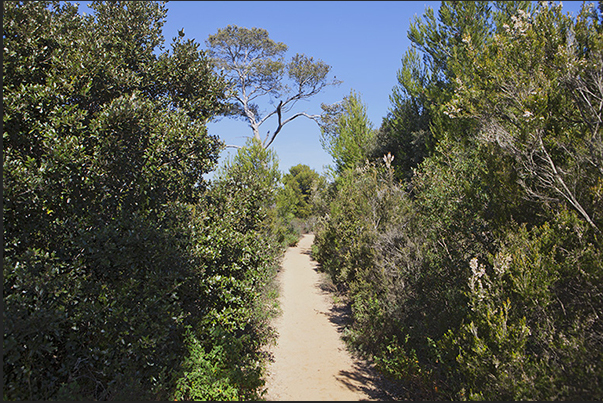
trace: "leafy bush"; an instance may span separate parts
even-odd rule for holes
[[[273,197],[276,181],[258,167],[246,165],[259,161],[246,148],[225,177],[209,187],[202,175],[215,168],[222,143],[206,132],[205,121],[220,111],[226,84],[212,72],[210,61],[194,41],[175,38],[170,51],[153,52],[162,41],[161,28],[167,11],[161,3],[92,3],[93,16],[80,16],[75,5],[52,2],[4,3],[3,143],[4,149],[3,180],[4,213],[3,296],[3,396],[5,400],[98,399],[141,400],[202,397],[252,399],[261,395],[262,373],[260,346],[270,338],[268,320],[274,307],[275,290],[270,286],[279,252],[265,218]],[[217,375],[206,373],[216,364],[220,369]]]
[[[600,296],[602,270],[601,251],[583,237],[591,229],[573,213],[565,211],[550,223],[528,230],[523,226],[509,233],[499,250],[484,263],[475,258],[469,262],[472,272],[468,280],[467,294],[470,299],[471,312],[456,337],[449,335],[459,353],[457,359],[468,384],[460,393],[468,398],[490,399],[495,397],[516,400],[530,398],[541,400],[589,399],[601,397],[601,368],[589,363],[601,362],[600,338],[601,324],[592,316],[603,301]]]
[[[196,313],[200,319],[187,336],[187,358],[178,379],[174,397],[178,399],[257,400],[262,396],[265,360],[260,348],[269,342],[273,336],[269,323],[276,310],[275,302],[278,292],[273,283],[282,249],[271,223],[271,216],[279,173],[277,159],[273,151],[265,149],[257,142],[250,140],[246,147],[241,148],[232,160],[226,162],[211,185],[203,202],[196,206],[193,223],[194,247],[198,255],[203,277],[198,297],[199,309]]]
[[[306,165],[299,164],[290,168],[289,173],[285,174],[282,179],[282,187],[279,188],[276,195],[276,203],[274,211],[275,232],[279,234],[279,238],[285,245],[294,246],[300,238],[302,233],[310,232],[313,228],[315,222],[320,209],[318,201],[321,193],[326,189],[326,179]]]
[[[299,164],[290,168],[289,172],[282,177],[283,186],[277,196],[277,210],[281,216],[290,213],[295,217],[302,219],[308,218],[313,212],[313,200],[314,196],[320,189],[325,187],[326,181],[315,171],[308,166],[303,164]]]
[[[587,105],[600,95],[593,67],[600,66],[601,13],[587,7],[575,22],[556,6],[541,4],[531,9],[528,4],[444,2],[437,17],[431,10],[414,22],[409,35],[415,46],[398,78],[404,88],[394,94],[395,112],[385,122],[367,155],[386,151],[403,159],[397,164],[385,157],[387,168],[342,169],[335,181],[329,209],[322,220],[313,253],[323,268],[350,295],[353,319],[347,334],[352,345],[373,358],[380,369],[408,383],[416,399],[461,399],[558,400],[597,399],[601,397],[601,295],[602,255],[600,225],[600,135],[592,130],[602,116]],[[424,66],[413,51],[422,50]]]
[[[562,209],[548,220],[534,220],[531,226],[501,219],[517,210],[495,198],[522,204],[489,181],[497,178],[501,185],[505,177],[493,176],[488,167],[502,163],[498,159],[486,160],[488,149],[451,146],[427,159],[416,172],[412,182],[414,197],[401,190],[399,184],[389,182],[388,170],[372,167],[344,172],[336,181],[337,187],[330,210],[317,234],[314,254],[321,266],[350,295],[353,317],[347,336],[353,347],[373,358],[380,369],[409,383],[418,398],[487,399],[586,399],[600,395],[600,324],[594,313],[601,307],[601,252],[594,229],[574,212]],[[538,212],[533,202],[525,201],[523,205]]]

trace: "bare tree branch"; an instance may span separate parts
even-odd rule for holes
[[[518,146],[517,141],[506,129],[493,121],[484,124],[482,131],[485,140],[496,141],[499,146],[508,151],[521,163],[524,172],[536,181],[537,188],[522,180],[518,181],[530,196],[536,199],[551,201],[556,200],[537,190],[538,187],[552,190],[569,202],[596,231],[601,232],[588,213],[577,199],[575,192],[570,189],[564,178],[564,173],[554,162],[544,143],[541,129],[531,133],[532,143]]]
[[[320,115],[312,115],[302,112],[296,114],[290,117],[284,121],[281,121],[282,117],[280,112],[278,112],[278,120],[277,128],[271,137],[269,131],[263,143],[265,148],[269,147],[273,142],[278,134],[280,132],[284,125],[297,118],[302,116],[313,120],[317,122],[319,121]],[[277,108],[277,111],[279,111],[282,106],[282,102]]]

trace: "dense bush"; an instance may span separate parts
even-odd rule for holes
[[[601,111],[590,107],[601,99],[601,11],[586,7],[574,21],[556,6],[543,4],[532,7],[529,3],[443,2],[437,16],[429,9],[423,20],[415,19],[409,35],[415,47],[407,53],[392,100],[393,108],[364,156],[375,162],[358,169],[342,169],[333,184],[328,210],[317,233],[314,254],[321,266],[350,297],[353,321],[348,328],[348,341],[361,352],[370,355],[384,372],[408,382],[417,399],[542,400],[600,399],[603,394],[601,356],[603,349],[600,314],[603,309],[603,254],[601,242]]]
[[[170,50],[163,49],[161,31],[166,12],[164,4],[151,2],[92,2],[93,15],[79,15],[77,6],[55,2],[4,2],[3,112],[3,213],[4,243],[3,266],[3,396],[4,400],[97,399],[131,400],[184,398],[253,399],[261,395],[262,361],[259,348],[271,336],[266,322],[272,308],[270,285],[279,251],[265,224],[265,200],[273,200],[274,180],[259,181],[263,174],[253,156],[245,156],[210,188],[202,176],[216,167],[221,141],[207,134],[205,122],[221,110],[226,83],[212,71],[211,62],[194,41],[175,37]]]
[[[570,210],[562,209],[548,220],[521,224],[510,219],[501,224],[501,216],[514,210],[491,199],[501,197],[506,186],[493,187],[490,174],[479,153],[451,147],[444,159],[431,157],[417,172],[413,181],[415,196],[404,192],[402,184],[390,181],[387,169],[370,166],[345,172],[337,179],[335,196],[316,236],[314,257],[351,299],[353,322],[348,329],[348,339],[356,350],[371,356],[382,370],[413,385],[417,398],[489,399],[588,399],[600,396],[601,323],[596,313],[601,308],[602,252],[591,227]],[[532,202],[525,201],[523,207],[536,209]]]
[[[237,155],[223,166],[209,190],[204,201],[195,207],[194,232],[194,247],[200,258],[200,267],[204,273],[198,297],[200,322],[186,335],[188,353],[174,398],[181,400],[257,400],[262,396],[265,360],[261,353],[261,347],[270,342],[272,335],[269,321],[276,310],[277,291],[273,283],[282,247],[271,220],[277,182],[280,177],[276,155],[252,140],[247,146],[239,149]]]
[[[457,335],[449,334],[459,354],[457,360],[467,383],[460,395],[469,398],[522,400],[527,398],[542,400],[575,399],[598,399],[602,396],[601,373],[601,323],[596,318],[596,311],[603,301],[600,293],[603,270],[601,250],[583,237],[590,229],[573,212],[561,211],[558,217],[542,225],[528,230],[523,226],[510,231],[495,254],[489,256],[488,260],[471,259],[467,294],[471,311]]]

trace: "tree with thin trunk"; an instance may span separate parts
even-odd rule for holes
[[[206,42],[209,52],[217,67],[230,82],[230,104],[226,115],[241,117],[248,121],[254,137],[266,148],[270,146],[286,124],[301,116],[318,121],[321,115],[314,115],[303,112],[296,112],[286,116],[291,111],[298,101],[312,97],[330,85],[338,85],[340,81],[328,77],[331,67],[322,61],[302,54],[296,54],[287,62],[283,56],[288,48],[286,44],[273,41],[266,30],[259,28],[247,28],[229,25],[208,38]],[[259,129],[273,116],[277,117],[275,129],[267,131],[263,139]],[[264,112],[260,111],[259,101],[268,99],[269,109]]]
[[[542,3],[533,10],[520,11],[494,35],[492,42],[486,47],[475,47],[469,34],[464,37],[464,46],[472,63],[459,72],[455,79],[458,85],[452,98],[445,106],[444,113],[453,118],[475,118],[481,128],[481,141],[497,145],[500,151],[514,158],[518,182],[524,189],[528,198],[546,203],[567,202],[597,233],[601,232],[603,211],[600,206],[603,168],[603,144],[601,134],[603,119],[603,77],[601,73],[603,40],[600,17],[585,6],[574,23],[570,15],[563,15],[561,6]]]

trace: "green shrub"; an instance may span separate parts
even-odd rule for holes
[[[602,266],[601,229],[601,138],[597,132],[601,115],[591,105],[600,101],[601,39],[601,11],[587,5],[575,21],[557,5],[522,2],[443,2],[437,15],[430,9],[412,24],[409,35],[414,47],[405,55],[392,98],[393,111],[375,137],[371,149],[355,155],[355,161],[380,158],[379,153],[389,152],[397,158],[384,158],[387,168],[339,169],[324,217],[320,220],[313,253],[323,268],[351,298],[353,321],[346,334],[353,346],[373,357],[381,370],[406,381],[417,399],[599,400],[603,391],[601,357]],[[391,165],[408,190],[408,195],[392,180]],[[328,133],[337,145],[337,132],[331,120]]]
[[[265,218],[274,201],[276,179],[252,164],[263,154],[255,148],[246,148],[224,178],[209,186],[202,176],[215,168],[222,142],[207,133],[205,122],[220,110],[226,84],[212,71],[211,63],[195,42],[176,37],[169,51],[153,52],[162,41],[161,28],[167,11],[162,3],[92,3],[93,16],[80,16],[76,6],[57,2],[12,2],[4,4],[3,147],[4,248],[3,261],[3,399],[8,400],[161,400],[199,397],[253,399],[261,394],[262,360],[259,347],[272,337],[268,322],[274,308],[275,289],[271,284],[280,252]],[[221,371],[209,378],[203,375],[214,358]]]
[[[505,183],[505,174],[492,175],[491,166],[505,166],[503,161],[488,157],[489,149],[452,147],[431,157],[420,166],[413,181],[413,198],[388,181],[387,172],[368,168],[344,172],[337,180],[329,214],[323,219],[313,252],[323,268],[350,295],[353,319],[346,334],[353,347],[371,356],[381,370],[408,383],[417,398],[482,399],[586,399],[599,396],[601,375],[599,339],[600,323],[594,315],[601,307],[601,250],[596,231],[573,212],[563,209],[549,212],[540,208],[541,215],[528,224],[518,225],[511,218],[523,203],[514,196],[504,194],[507,184],[498,189],[492,183]],[[538,206],[527,200],[523,205],[538,212]]]
[[[326,187],[326,179],[305,165],[299,164],[290,168],[289,172],[282,177],[282,186],[277,190],[275,208],[272,212],[273,216],[274,232],[278,234],[279,240],[284,246],[295,246],[303,233],[312,232],[319,208],[317,202],[320,194]]]
[[[602,325],[592,315],[602,307],[601,288],[603,272],[601,250],[588,240],[589,227],[573,213],[565,211],[550,223],[528,230],[523,226],[509,232],[501,248],[487,262],[469,261],[472,272],[468,284],[471,311],[454,342],[459,364],[467,385],[461,392],[465,397],[485,399],[499,398],[517,400],[529,399],[550,400],[596,399],[601,397],[601,351],[598,340]]]

